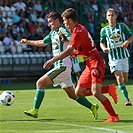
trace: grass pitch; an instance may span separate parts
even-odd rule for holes
[[[87,97],[92,103],[98,103],[100,107],[98,113],[99,111],[99,116],[97,120],[93,120],[90,111],[86,108],[80,105],[74,101],[68,98],[62,89],[58,88],[58,87],[53,89],[53,88],[54,87],[50,86],[45,90],[45,97],[39,111],[39,118],[32,118],[28,116],[25,116],[23,112],[32,108],[33,106],[33,102],[35,91],[35,83],[13,83],[9,84],[1,85],[1,88],[0,93],[4,90],[10,90],[15,94],[16,98],[15,103],[11,106],[4,106],[0,104],[0,132],[3,133],[19,133],[17,132],[24,133],[99,133],[97,132],[104,133],[132,133],[133,129],[133,106],[127,106],[129,107],[124,106],[125,101],[122,95],[118,89],[117,88],[118,97],[119,95],[119,100],[118,104],[114,104],[112,99],[107,93],[106,95],[111,101],[113,106],[115,110],[119,115],[121,121],[117,123],[108,123],[102,122],[109,117],[108,116],[108,115],[101,105],[99,101],[94,97],[93,96]],[[130,80],[127,85],[128,93],[129,91],[129,96],[133,104],[133,90],[132,80]],[[110,83],[115,83],[115,81],[111,80],[113,81],[105,81],[105,84]]]

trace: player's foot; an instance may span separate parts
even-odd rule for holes
[[[37,118],[38,118],[38,109],[32,109],[28,111],[24,111],[25,114],[32,117]]]
[[[119,122],[120,120],[118,116],[114,117],[115,116],[113,116],[109,117],[106,121],[105,119],[105,122]]]
[[[116,92],[116,88],[115,84],[111,84],[107,86],[109,86],[109,92],[108,90],[109,95],[113,98],[115,104],[119,103],[118,102],[118,97]]]
[[[99,106],[98,104],[94,104],[93,106],[92,104],[93,108],[92,111],[90,111],[92,115],[93,119],[97,119],[98,115],[98,111],[97,113]]]
[[[131,102],[130,101],[130,100],[126,102],[125,105],[126,106],[132,106]]]

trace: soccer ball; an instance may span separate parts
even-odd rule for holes
[[[12,105],[13,104],[15,99],[15,95],[10,91],[4,91],[0,96],[0,101],[3,105],[8,106]]]

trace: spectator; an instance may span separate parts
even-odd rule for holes
[[[93,9],[97,12],[98,10],[98,6],[96,0],[92,0],[94,1],[91,1],[91,5]]]
[[[45,12],[46,11],[50,10],[50,5],[48,1],[45,1],[43,5],[42,4],[42,8]]]
[[[21,19],[21,17],[19,15],[19,11],[17,10],[11,15],[12,21],[14,24],[19,24],[19,23]]]
[[[119,8],[119,4],[115,1],[117,0],[112,0],[111,5],[112,8],[115,9],[115,10],[118,14],[120,12]]]
[[[93,23],[91,18],[88,18],[88,24],[87,28],[89,32],[92,36],[93,38],[94,32],[94,23]]]
[[[34,22],[38,21],[37,20],[37,12],[33,9],[32,9],[29,14],[29,19]]]
[[[40,0],[37,0],[33,7],[33,9],[37,12],[38,16],[42,13],[43,9],[42,11],[42,5]]]
[[[18,0],[18,2],[16,2],[12,5],[19,11],[21,10],[26,11],[26,5],[22,0]]]
[[[6,31],[5,22],[1,22],[0,29],[0,35],[2,35],[6,33]]]
[[[104,19],[105,17],[106,19],[105,10],[103,9],[104,8],[100,9],[99,13],[100,21]]]
[[[104,10],[107,11],[110,6],[109,5],[108,1],[106,0],[104,0],[102,5],[103,5]]]
[[[16,45],[14,40],[10,34],[11,33],[7,32],[3,40],[3,43],[5,47],[6,52],[10,52],[11,53],[16,52]]]
[[[33,34],[35,34],[37,29],[36,24],[36,22],[32,21],[28,28],[28,31]]]

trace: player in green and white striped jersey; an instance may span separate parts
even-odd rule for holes
[[[127,49],[128,45],[133,41],[133,33],[130,32],[128,26],[123,23],[117,23],[117,15],[114,9],[113,8],[109,8],[106,14],[106,18],[108,21],[109,25],[101,29],[100,36],[100,46],[103,51],[103,52],[108,53],[109,63],[111,73],[114,73],[115,76],[118,84],[118,87],[121,91],[126,101],[125,106],[131,105],[130,99],[129,99],[127,90],[126,89],[125,82],[129,81],[128,80],[128,73],[129,69],[128,58],[130,57],[129,53]]]
[[[34,104],[33,109],[23,112],[27,115],[36,118],[38,117],[38,111],[40,107],[42,102],[45,95],[45,87],[51,84],[55,85],[53,86],[60,85],[63,90],[65,91],[69,98],[70,98],[76,101],[80,104],[84,106],[90,110],[94,119],[97,119],[98,114],[97,113],[98,107],[97,103],[96,105],[94,105],[88,101],[85,97],[80,97],[76,96],[75,92],[71,78],[71,69],[72,65],[71,62],[70,57],[66,57],[65,59],[61,60],[58,61],[54,63],[54,68],[49,71],[40,78],[36,83],[36,92],[34,100]],[[31,40],[23,39],[19,42],[22,44],[26,44],[34,46],[45,46],[49,44],[52,46],[53,57],[59,54],[64,50],[66,49],[68,45],[68,41],[70,40],[71,33],[64,27],[62,25],[62,18],[60,14],[56,12],[50,12],[47,17],[48,21],[48,24],[51,30],[51,32],[46,36],[45,36],[43,40],[35,40],[37,41]]]

